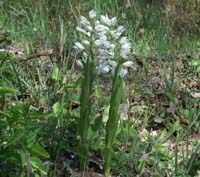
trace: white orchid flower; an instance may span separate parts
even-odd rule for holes
[[[110,50],[114,51],[115,47],[115,44],[110,44]]]
[[[81,68],[83,68],[83,64],[80,60],[76,60],[76,65],[80,67]]]
[[[80,16],[80,23],[84,25],[90,25],[90,23],[86,17],[82,16]]]
[[[127,61],[125,62],[121,65],[125,68],[133,68],[134,63],[132,62],[134,61]]]
[[[108,61],[109,65],[113,68],[116,68],[117,64],[117,62],[112,60]]]
[[[110,21],[111,21],[111,25],[116,25],[117,21],[117,17],[113,17]]]
[[[131,50],[131,44],[125,36],[122,36],[125,30],[125,26],[117,26],[117,17],[110,18],[106,15],[101,15],[99,21],[96,17],[98,16],[94,10],[89,11],[89,20],[83,16],[80,17],[80,26],[75,29],[82,34],[82,42],[76,42],[74,47],[78,53],[82,52],[82,62],[87,61],[90,57],[90,46],[92,45],[93,50],[95,59],[97,66],[97,72],[105,74],[111,71],[114,74],[117,64],[115,60],[115,56],[119,56],[123,59],[127,59],[129,54]],[[128,74],[128,68],[133,68],[133,61],[127,61],[121,64],[121,68],[119,72],[119,76],[123,78]],[[89,39],[85,37],[90,37]]]
[[[111,21],[107,15],[106,16],[102,15],[100,17],[100,21],[106,25],[109,26],[111,25]]]
[[[123,78],[128,74],[128,70],[124,68],[122,68],[121,67],[120,72],[119,74],[121,78]]]
[[[112,37],[116,39],[117,39],[122,35],[125,30],[124,26],[119,26],[116,30],[112,31],[111,32]]]
[[[117,18],[115,17],[111,19],[106,15],[107,16],[101,15],[100,17],[100,21],[106,25],[109,26],[115,25],[117,22]]]
[[[122,37],[119,42],[121,46],[120,52],[120,56],[125,59],[127,59],[128,56],[127,56],[130,52],[131,48],[131,44],[130,43],[126,37]]]
[[[86,30],[79,27],[76,27],[76,30],[89,37],[91,36],[91,32],[89,32]]]
[[[118,33],[120,33],[120,35],[125,31],[125,27],[121,25],[120,27],[119,25],[116,31]]]
[[[96,41],[95,39],[95,44],[97,47],[104,48],[109,48],[110,46],[110,41],[103,40],[99,39],[97,39]]]
[[[95,21],[95,26],[100,25],[100,21],[98,20]]]
[[[84,49],[85,51],[85,48],[80,42],[76,42],[74,48],[78,51],[76,52],[81,53]]]
[[[101,55],[97,56],[97,57],[99,65],[100,63],[104,63],[105,61],[110,60],[110,56],[106,55],[102,56]]]
[[[107,35],[107,31],[106,30],[104,31],[97,32],[97,37],[100,38],[103,36],[106,36]]]
[[[88,31],[86,32],[92,32],[93,31],[93,27],[89,25],[87,25],[83,27]]]
[[[96,48],[96,54],[99,55],[105,56],[109,56],[109,51],[105,49],[100,48]]]
[[[127,43],[129,43],[127,37],[122,37],[119,42],[122,46],[123,45]]]
[[[129,44],[125,44],[127,45],[122,46],[120,50],[120,55],[123,59],[127,59],[128,57],[129,52],[130,53],[131,48]]]
[[[96,54],[97,54],[97,58],[99,61],[104,60],[109,60],[113,58],[113,52],[108,51],[103,49],[97,49]]]
[[[100,64],[99,66],[98,64],[97,71],[98,69],[98,74],[105,74],[109,72],[110,70],[110,66],[106,64]]]
[[[97,33],[100,32],[104,32],[105,30],[105,32],[109,31],[109,28],[107,26],[99,24],[100,25],[96,25],[95,28],[95,29]]]
[[[128,68],[133,68],[133,64],[135,64],[131,61],[127,61],[123,63],[122,66],[122,67],[119,74],[121,78],[124,78],[128,73]]]
[[[87,47],[91,46],[90,45],[90,42],[87,40],[83,40],[82,43]]]
[[[94,19],[96,16],[96,12],[93,10],[92,9],[89,13],[89,17],[90,19]]]

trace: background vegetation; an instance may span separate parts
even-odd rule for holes
[[[79,21],[79,15],[88,16],[89,11],[93,9],[100,14],[106,14],[110,17],[117,17],[119,22],[127,28],[126,33],[133,47],[131,60],[134,62],[134,66],[123,84],[122,98],[120,106],[120,121],[117,131],[117,136],[113,144],[111,167],[111,176],[197,176],[199,168],[198,151],[192,156],[199,143],[200,111],[200,23],[200,0],[181,1],[171,0],[94,0],[71,0],[0,0],[0,49],[4,49],[0,53],[0,176],[81,176],[104,176],[104,156],[106,125],[110,103],[111,89],[111,81],[105,76],[95,79],[92,98],[91,119],[88,131],[89,160],[84,172],[79,170],[79,144],[80,138],[77,132],[78,124],[80,117],[80,104],[81,84],[83,80],[80,66],[75,62],[81,57],[75,54],[73,46],[79,35],[75,29]],[[51,55],[36,57],[29,60],[27,56],[53,48]]]

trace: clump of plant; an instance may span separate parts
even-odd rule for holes
[[[30,100],[24,100],[22,86],[19,78],[19,74],[16,68],[16,64],[14,61],[17,59],[9,53],[2,52],[4,53],[0,53],[0,128],[0,168],[1,166],[0,176],[36,176],[47,175],[47,167],[43,163],[44,160],[49,159],[49,155],[43,146],[42,142],[38,138],[41,132],[42,128],[41,124],[39,122],[42,118],[46,118],[48,114],[42,112],[37,110],[32,109]],[[6,63],[9,60],[11,64]]]
[[[112,18],[103,15],[97,16],[96,12],[93,10],[89,12],[89,19],[83,16],[80,16],[80,23],[76,29],[80,34],[80,40],[76,42],[74,47],[79,54],[81,54],[82,60],[79,62],[83,69],[83,76],[81,89],[80,104],[80,117],[78,125],[78,133],[80,137],[80,166],[81,170],[84,170],[86,166],[88,157],[88,130],[90,125],[91,119],[91,115],[93,87],[93,82],[95,77],[101,74],[111,74],[112,84],[112,91],[110,101],[109,117],[106,123],[106,127],[105,148],[104,152],[105,166],[105,175],[109,176],[110,174],[111,156],[113,148],[113,144],[116,136],[118,125],[119,120],[119,116],[118,111],[121,100],[122,94],[122,85],[123,79],[128,72],[128,68],[133,66],[133,61],[128,61],[128,57],[131,50],[131,45],[126,36],[122,36],[125,32],[124,26],[118,25],[117,19],[116,17]]]
[[[200,6],[200,2],[198,1],[185,1],[185,0],[181,2],[174,0],[167,0],[165,9],[168,16],[171,20],[171,26],[173,30],[173,32],[182,32],[180,31],[186,32],[190,32],[193,34],[198,34],[199,29],[198,25],[199,27],[200,12],[199,14]]]
[[[195,69],[194,70],[197,74],[198,76],[200,72],[200,61],[199,60],[195,60],[191,62],[191,66]]]

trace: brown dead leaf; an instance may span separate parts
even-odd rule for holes
[[[200,89],[200,82],[197,80],[193,80],[193,81],[189,83],[189,88],[196,89]]]
[[[180,122],[180,124],[188,125],[189,123],[189,121],[183,117],[181,116],[177,116],[174,114],[173,113],[173,118],[178,121]]]
[[[80,174],[80,177],[103,177],[105,176],[99,173],[93,172],[87,172],[85,173]]]
[[[192,92],[191,95],[193,98],[200,98],[200,92]]]

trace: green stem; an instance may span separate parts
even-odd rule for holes
[[[108,177],[110,176],[110,172],[111,158],[111,148],[105,148],[104,152],[105,162],[105,176]]]
[[[106,124],[106,131],[105,146],[106,144],[104,157],[105,161],[105,175],[106,177],[110,176],[110,168],[112,156],[111,157],[112,148],[116,135],[118,126],[119,118],[118,112],[121,100],[122,94],[122,80],[119,75],[119,72],[121,67],[121,63],[118,63],[117,68],[116,66],[115,72],[112,83],[112,90],[110,102],[109,116],[108,120]]]
[[[83,171],[85,170],[88,158],[88,132],[90,120],[91,109],[92,87],[93,83],[94,61],[89,59],[88,58],[85,64],[84,62],[84,70],[82,84],[82,88],[80,100],[80,107],[81,105],[80,112],[80,119],[78,125],[78,132],[80,136],[80,144],[79,149],[80,147],[80,170]]]

